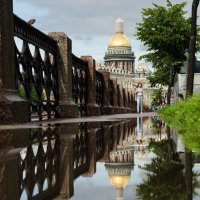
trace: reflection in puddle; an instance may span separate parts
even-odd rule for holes
[[[76,200],[95,199],[114,199],[121,200],[126,199],[163,199],[190,200],[188,193],[189,189],[187,184],[193,180],[193,191],[199,192],[199,173],[193,173],[191,177],[188,174],[188,162],[183,151],[179,152],[179,145],[173,132],[169,133],[163,123],[157,118],[146,118],[138,117],[138,119],[109,122],[102,122],[71,124],[52,124],[44,127],[31,129],[0,131],[0,159],[0,192],[3,200],[66,199]],[[199,171],[199,166],[194,163],[196,171]],[[193,199],[198,199],[198,195],[194,195]],[[193,162],[198,162],[197,157]]]

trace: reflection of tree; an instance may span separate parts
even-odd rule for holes
[[[157,134],[160,138],[161,140],[161,132],[162,128],[164,125],[165,124],[161,121],[160,117],[156,116],[154,116],[151,121],[152,128],[152,132],[155,134]]]
[[[161,117],[155,116],[152,118],[152,127],[156,129],[161,128],[162,127],[162,123],[163,123],[160,118]]]
[[[150,142],[149,146],[153,151],[156,155],[156,157],[152,159],[152,163],[144,165],[143,169],[148,171],[147,175],[147,179],[141,184],[137,186],[137,193],[138,199],[147,200],[183,200],[187,199],[187,191],[185,181],[185,177],[183,173],[184,166],[179,159],[178,154],[173,151],[172,144],[172,140],[163,140],[159,142],[153,142],[155,141]],[[195,183],[193,186],[197,187],[197,174],[193,174],[193,180]]]

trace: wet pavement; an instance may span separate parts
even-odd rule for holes
[[[44,121],[34,121],[30,123],[29,123],[22,124],[0,125],[0,130],[11,129],[15,129],[36,127],[40,127],[41,125],[45,125],[53,123],[63,124],[64,123],[74,123],[89,122],[93,122],[112,121],[118,121],[121,119],[130,119],[140,117],[147,117],[156,116],[158,115],[154,112],[150,112],[146,113],[134,113],[122,114],[108,115],[94,116],[88,117],[74,118],[56,119]]]
[[[70,119],[66,119],[44,122],[34,122],[30,124],[17,125],[7,126],[9,125],[0,126],[0,188],[1,200],[63,200],[61,199],[80,200],[101,199],[108,200],[112,199],[121,200],[139,199],[144,200],[148,199],[169,200],[196,200],[200,199],[199,192],[200,183],[199,172],[200,172],[199,157],[183,151],[184,148],[180,148],[180,140],[176,140],[179,136],[174,136],[161,120],[157,117],[155,113],[143,113],[141,114],[126,114]],[[182,142],[181,147],[185,147]]]

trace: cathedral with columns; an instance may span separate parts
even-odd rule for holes
[[[135,63],[135,55],[132,49],[131,41],[129,39],[124,33],[124,23],[123,19],[119,17],[119,18],[116,19],[115,24],[115,34],[112,36],[108,42],[108,47],[104,57],[104,64],[98,64],[97,66],[97,70],[99,69],[103,69],[109,72],[111,78],[116,79],[119,84],[123,84],[123,88],[127,88],[130,90],[135,90],[137,86],[139,83],[142,85],[144,93],[144,99],[143,103],[146,107],[150,107],[150,96],[152,92],[149,86],[149,82],[147,78],[152,74],[151,70],[146,66],[139,64],[136,68]]]

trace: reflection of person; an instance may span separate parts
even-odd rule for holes
[[[143,121],[142,117],[137,117],[137,121],[136,134],[136,140],[137,144],[142,144],[143,142],[143,127],[142,129],[143,122],[141,121]]]
[[[140,113],[138,112],[142,113],[143,101],[143,93],[142,84],[141,83],[137,83],[139,84],[137,85],[135,94],[136,94],[137,108],[137,112]]]

